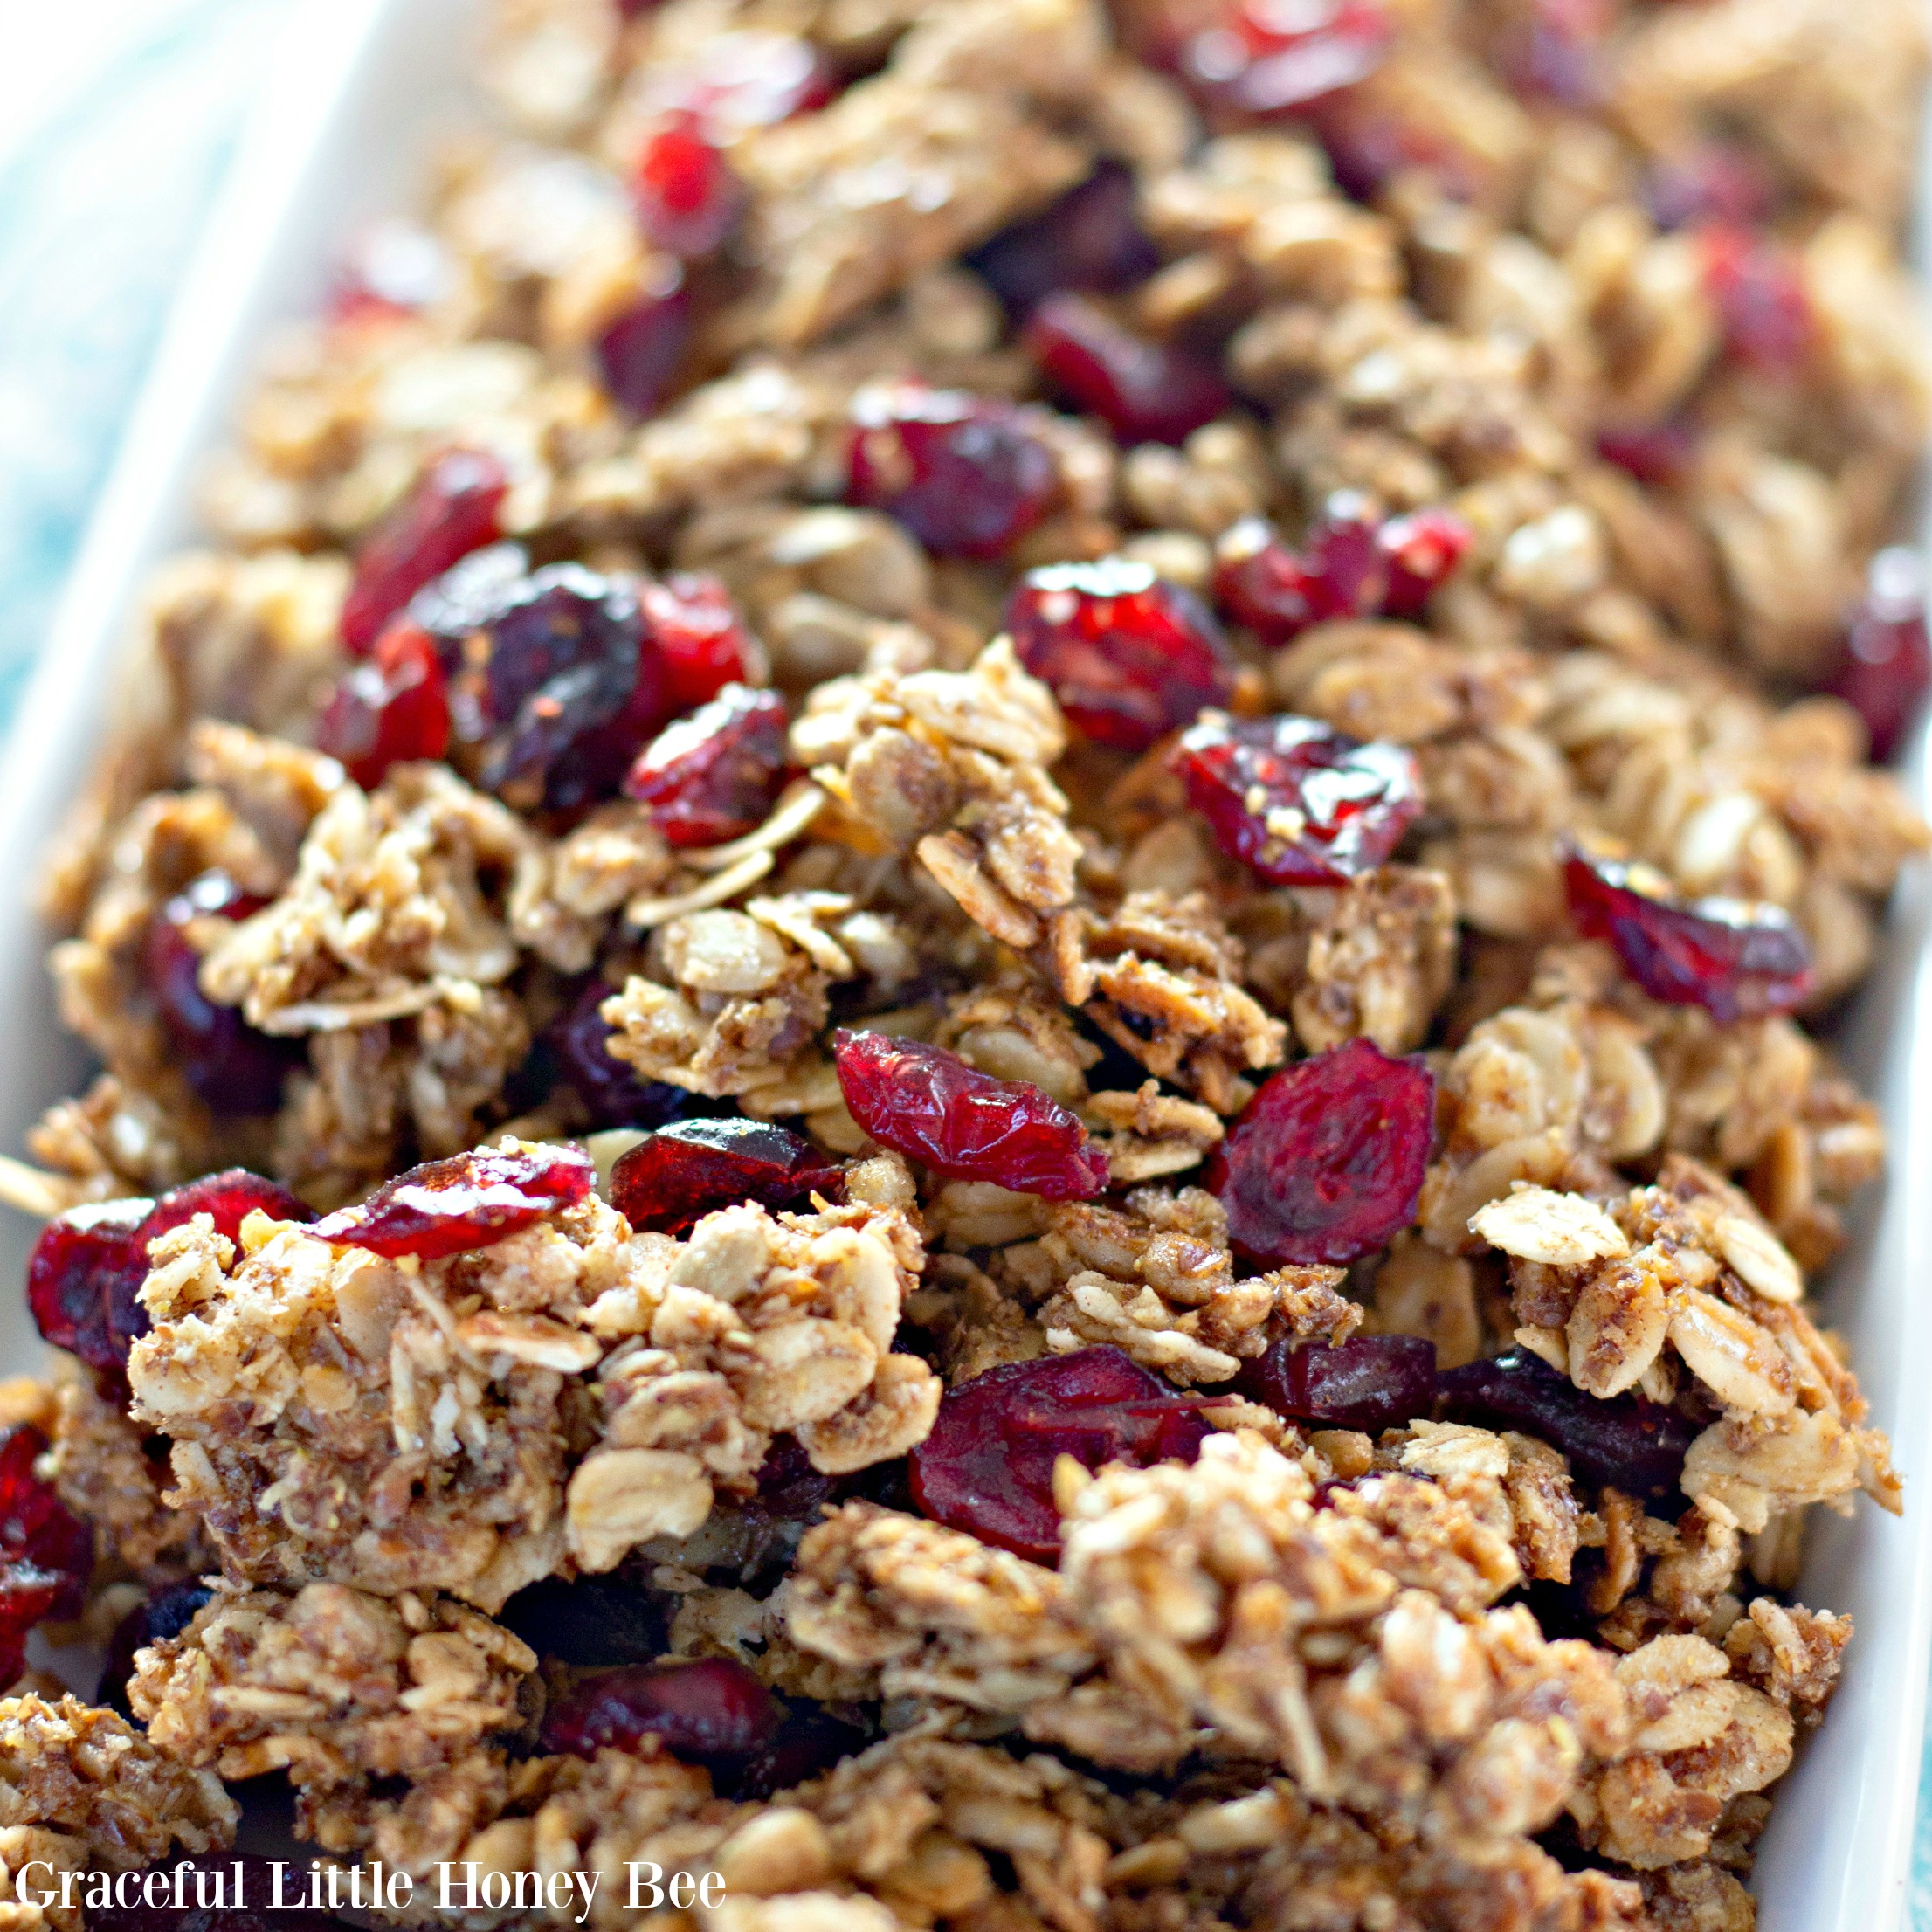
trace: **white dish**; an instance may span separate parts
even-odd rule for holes
[[[100,748],[104,706],[146,576],[157,560],[196,537],[190,506],[197,467],[223,442],[269,324],[314,307],[343,242],[370,217],[411,204],[429,140],[461,100],[477,10],[473,0],[303,0],[173,315],[160,355],[90,529],[51,639],[0,762],[0,1152],[17,1152],[31,1121],[83,1074],[79,1053],[59,1032],[42,963],[45,941],[26,908],[49,840]],[[1932,1614],[1932,1404],[1913,1382],[1932,1361],[1932,963],[1926,949],[1932,898],[1922,866],[1910,873],[1889,919],[1881,967],[1860,997],[1843,1044],[1853,1072],[1882,1107],[1892,1139],[1891,1179],[1864,1208],[1854,1247],[1834,1271],[1825,1296],[1826,1316],[1846,1334],[1876,1421],[1891,1432],[1908,1499],[1902,1522],[1863,1504],[1849,1522],[1825,1517],[1810,1549],[1800,1595],[1811,1604],[1853,1613],[1858,1625],[1841,1690],[1777,1797],[1756,1873],[1762,1932],[1887,1932],[1903,1921],[1915,1815]],[[39,1354],[17,1287],[33,1227],[0,1209],[0,1370],[29,1368]],[[1922,809],[1929,794],[1923,736],[1910,758],[1911,786]]]

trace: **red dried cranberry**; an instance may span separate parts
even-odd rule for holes
[[[135,1607],[118,1625],[109,1642],[93,1701],[135,1723],[127,1695],[127,1684],[133,1674],[135,1652],[155,1642],[177,1639],[215,1593],[210,1586],[195,1580],[160,1588]]]
[[[813,1190],[832,1200],[844,1198],[842,1177],[806,1140],[777,1125],[741,1117],[676,1121],[659,1129],[620,1156],[611,1174],[608,1197],[635,1229],[683,1236],[703,1217],[719,1209],[749,1202],[774,1210],[802,1205]]]
[[[1045,516],[1059,492],[1058,472],[1051,453],[1016,407],[1008,402],[908,383],[864,388],[854,399],[846,501],[887,512],[936,555],[995,558]]]
[[[1221,848],[1273,885],[1341,884],[1387,861],[1423,809],[1419,775],[1413,754],[1396,743],[1357,742],[1314,720],[1287,715],[1240,721],[1211,711],[1183,734],[1171,753],[1170,764],[1183,777],[1189,802],[1206,819]]]
[[[1192,1461],[1209,1431],[1198,1398],[1177,1397],[1169,1384],[1115,1347],[1104,1346],[997,1367],[958,1384],[943,1396],[933,1431],[911,1454],[912,1488],[917,1507],[926,1516],[1043,1564],[1056,1564],[1059,1549],[1059,1518],[1052,1499],[1052,1469],[1058,1456],[1071,1455],[1090,1470],[1114,1462],[1143,1468],[1163,1460]]]
[[[578,1685],[546,1710],[539,1738],[544,1751],[591,1757],[602,1748],[636,1752],[650,1740],[671,1756],[700,1761],[749,1755],[767,1746],[777,1734],[784,1709],[744,1665],[727,1658],[627,1666],[602,1673]]]
[[[1774,185],[1764,163],[1753,151],[1730,142],[1707,141],[1649,167],[1644,180],[1641,197],[1653,219],[1660,229],[1673,230],[1715,223],[1750,229],[1763,223],[1770,212],[1775,197]]]
[[[1390,1058],[1368,1039],[1357,1038],[1278,1071],[1264,1083],[1210,1163],[1205,1182],[1228,1212],[1231,1239],[1237,1251],[1266,1266],[1344,1264],[1378,1248],[1413,1218],[1430,1151],[1433,1116],[1434,1079],[1419,1059]]]
[[[1240,1392],[1291,1418],[1328,1427],[1375,1432],[1431,1413],[1436,1383],[1434,1344],[1407,1335],[1356,1338],[1333,1346],[1299,1343],[1285,1336],[1245,1368],[1236,1384]]]
[[[688,259],[709,255],[721,245],[738,218],[745,202],[744,190],[722,152],[708,137],[700,116],[687,110],[677,110],[665,115],[643,141],[633,171],[631,187],[639,228],[646,242],[672,254]]]
[[[1767,238],[1742,226],[1719,224],[1708,226],[1701,234],[1705,285],[1719,312],[1727,354],[1746,366],[1770,376],[1790,376],[1808,359],[1816,337],[1816,321],[1807,291],[1792,259]]]
[[[1282,645],[1329,614],[1321,590],[1306,562],[1285,543],[1269,524],[1259,518],[1244,518],[1223,533],[1217,543],[1214,591],[1217,604],[1232,620],[1251,629],[1265,644]]]
[[[690,293],[681,274],[666,277],[663,285],[643,288],[635,301],[611,321],[597,341],[596,355],[605,389],[623,408],[641,419],[652,415],[677,377],[689,343],[692,325]]]
[[[639,1079],[632,1067],[607,1051],[612,1029],[601,1014],[602,1004],[611,997],[614,989],[593,972],[571,1003],[545,1031],[545,1041],[556,1058],[564,1076],[590,1114],[592,1125],[598,1128],[629,1127],[654,1128],[679,1116],[693,1099],[685,1089]]]
[[[80,1613],[93,1563],[93,1531],[68,1511],[52,1486],[35,1474],[35,1463],[49,1446],[45,1436],[31,1425],[19,1425],[0,1432],[0,1556],[6,1572],[27,1566],[54,1580],[57,1590],[45,1614],[71,1618]]]
[[[669,1637],[662,1598],[624,1574],[553,1577],[528,1585],[511,1597],[498,1614],[497,1620],[531,1646],[542,1659],[583,1669],[648,1662],[662,1655]]]
[[[1136,219],[1137,189],[1133,171],[1121,162],[1102,162],[1092,176],[1038,213],[1001,231],[966,259],[989,283],[1011,314],[1023,316],[1050,294],[1066,290],[1101,293],[1121,292],[1147,279],[1160,265],[1159,251]]]
[[[390,321],[411,315],[439,300],[453,286],[453,270],[447,248],[431,231],[411,220],[395,218],[376,222],[357,238],[342,262],[328,307],[331,321],[349,324]]]
[[[149,1330],[149,1316],[135,1298],[148,1272],[148,1243],[202,1212],[210,1215],[217,1232],[233,1242],[247,1214],[259,1209],[277,1219],[307,1222],[313,1211],[275,1183],[234,1168],[176,1188],[155,1200],[135,1197],[76,1208],[52,1220],[37,1240],[28,1266],[27,1292],[30,1308],[42,1337],[100,1370],[123,1369],[133,1342]]]
[[[714,698],[728,684],[751,682],[760,658],[723,583],[713,576],[693,573],[674,573],[643,585],[639,598],[650,642],[663,666],[666,715],[680,715]]]
[[[1697,459],[1699,445],[1698,432],[1689,424],[1678,420],[1652,424],[1608,427],[1598,431],[1596,448],[1603,459],[1626,472],[1641,482],[1657,488],[1673,488],[1684,481]]]
[[[382,634],[369,661],[355,666],[336,685],[321,713],[317,732],[317,748],[341,761],[358,784],[373,790],[394,762],[441,758],[449,746],[450,723],[446,677],[434,640],[421,628],[407,622],[391,623]]]
[[[273,1039],[247,1025],[238,1010],[213,1003],[200,990],[199,974],[203,954],[191,935],[197,922],[211,918],[238,921],[260,908],[266,900],[244,893],[219,870],[203,874],[166,903],[147,928],[142,952],[142,972],[173,1055],[189,1086],[217,1118],[259,1117],[278,1109],[287,1070],[302,1057],[299,1042]]]
[[[1866,593],[1850,623],[1841,659],[1826,688],[1857,711],[1866,726],[1873,761],[1889,762],[1922,710],[1929,687],[1932,687],[1932,651],[1929,651],[1924,565],[1916,551],[1893,547],[1877,553],[1870,566]]]
[[[1696,1426],[1673,1409],[1634,1395],[1600,1399],[1577,1388],[1539,1358],[1525,1350],[1514,1350],[1492,1359],[1480,1360],[1438,1374],[1438,1393],[1449,1418],[1528,1432],[1562,1452],[1583,1476],[1640,1497],[1675,1492]]]
[[[796,115],[822,107],[836,94],[838,77],[825,54],[811,42],[787,33],[749,29],[706,35],[686,59],[657,63],[638,76],[640,104],[648,112],[683,112],[696,115],[707,128],[735,133],[776,125]]]
[[[362,1204],[338,1211],[314,1224],[313,1232],[336,1246],[358,1246],[378,1254],[432,1259],[484,1247],[588,1198],[595,1176],[595,1166],[583,1150],[570,1146],[513,1145],[477,1149],[419,1165],[383,1184]]]
[[[1101,417],[1123,443],[1178,443],[1223,413],[1231,395],[1214,363],[1183,348],[1135,335],[1089,300],[1077,293],[1059,293],[1045,298],[1033,312],[1022,341],[1051,390],[1073,409]]]
[[[1803,1002],[1812,984],[1809,943],[1790,915],[1774,905],[1712,897],[1685,903],[1665,895],[1661,881],[1641,869],[1589,854],[1572,845],[1564,852],[1564,882],[1570,918],[1581,935],[1611,942],[1630,976],[1651,996],[1667,1004],[1702,1005],[1722,1025],[1745,1017],[1789,1010]]]
[[[986,1182],[1051,1200],[1087,1199],[1103,1192],[1108,1177],[1106,1156],[1090,1143],[1078,1117],[1030,1083],[1004,1080],[977,1071],[956,1054],[920,1041],[839,1029],[833,1037],[837,1072],[845,1104],[860,1127],[875,1140],[950,1178]]]
[[[742,1804],[766,1799],[829,1772],[837,1763],[866,1748],[865,1734],[821,1711],[810,1710],[788,1715],[770,1742],[745,1762],[727,1781],[724,1793]]]
[[[1132,751],[1143,750],[1168,731],[1191,721],[1204,707],[1226,703],[1233,690],[1234,664],[1214,617],[1190,592],[1156,576],[1149,565],[1114,556],[1096,562],[1053,565],[1028,572],[1010,598],[1004,619],[1021,663],[1050,687],[1072,723],[1098,742]]]
[[[502,464],[489,453],[459,449],[446,452],[430,463],[406,499],[364,541],[356,555],[353,580],[342,608],[339,631],[344,647],[355,655],[367,654],[389,621],[420,590],[468,554],[496,541],[500,533],[500,515],[509,482]]]
[[[1377,543],[1387,564],[1388,581],[1381,608],[1384,615],[1403,619],[1420,618],[1432,593],[1454,573],[1473,541],[1473,531],[1462,518],[1443,508],[1428,508],[1383,522],[1377,532]]]
[[[1181,54],[1182,74],[1204,100],[1242,114],[1263,117],[1306,111],[1369,77],[1381,64],[1393,38],[1394,22],[1379,0],[1239,0],[1214,24],[1187,39]]]
[[[714,846],[747,835],[764,822],[785,782],[788,768],[786,707],[776,693],[733,684],[691,715],[671,725],[640,753],[623,784],[625,794],[649,808],[652,822],[673,847]]]

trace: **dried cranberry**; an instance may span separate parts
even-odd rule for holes
[[[421,627],[404,622],[390,624],[380,636],[370,660],[353,666],[335,686],[322,710],[317,730],[317,748],[341,761],[358,784],[373,790],[394,762],[441,758],[449,746],[450,721],[446,678],[435,642]]]
[[[840,1487],[839,1480],[817,1470],[800,1442],[788,1432],[775,1437],[756,1473],[756,1508],[772,1521],[810,1525],[818,1521],[825,1505],[833,1500]]]
[[[693,1098],[683,1089],[639,1079],[633,1069],[607,1051],[612,1029],[601,1014],[602,1004],[612,996],[613,988],[592,973],[571,1003],[546,1030],[545,1041],[561,1066],[562,1073],[590,1114],[594,1128],[656,1127],[679,1116]]]
[[[786,707],[776,693],[733,684],[691,715],[671,725],[639,754],[623,785],[625,794],[648,807],[652,822],[673,848],[712,846],[744,836],[763,824],[785,782],[788,768]]]
[[[1358,742],[1314,720],[1287,715],[1244,721],[1211,711],[1183,734],[1174,749],[1170,762],[1183,781],[1189,803],[1205,818],[1222,848],[1272,885],[1338,884],[1385,862],[1423,810],[1419,775],[1412,753],[1395,743]]]
[[[1368,1039],[1357,1038],[1278,1071],[1263,1084],[1210,1163],[1206,1183],[1228,1212],[1231,1239],[1238,1251],[1265,1265],[1344,1264],[1378,1248],[1413,1218],[1431,1147],[1434,1088],[1432,1075],[1418,1059],[1390,1058]]]
[[[1010,597],[1004,618],[1021,663],[1051,687],[1071,722],[1094,741],[1131,751],[1143,750],[1168,731],[1190,722],[1207,706],[1226,703],[1233,690],[1234,663],[1214,618],[1192,593],[1156,576],[1149,565],[1114,556],[1096,562],[1053,565],[1028,572]]]
[[[35,1473],[35,1463],[48,1447],[46,1438],[32,1425],[18,1425],[0,1432],[0,1556],[7,1571],[27,1565],[56,1581],[57,1589],[47,1614],[72,1618],[80,1613],[93,1563],[93,1532],[68,1511],[52,1486]]]
[[[1136,219],[1136,179],[1126,164],[1109,161],[1039,213],[1002,231],[966,259],[992,287],[1012,314],[1025,314],[1049,295],[1060,291],[1120,293],[1147,279],[1160,265],[1159,251]]]
[[[1113,1462],[1142,1468],[1163,1460],[1192,1461],[1209,1431],[1197,1398],[1179,1397],[1162,1378],[1113,1346],[1104,1346],[997,1367],[955,1386],[942,1397],[933,1431],[911,1455],[913,1494],[918,1508],[929,1518],[1044,1564],[1058,1563],[1060,1521],[1052,1497],[1052,1466],[1060,1454],[1070,1455],[1091,1470]]]
[[[1254,631],[1264,643],[1283,645],[1325,617],[1335,615],[1308,566],[1263,519],[1245,517],[1222,534],[1216,546],[1215,595],[1218,604],[1232,619]]]
[[[641,290],[636,300],[607,326],[595,344],[597,362],[605,389],[623,408],[641,419],[652,415],[677,377],[689,343],[692,328],[690,294],[681,273]]]
[[[1239,1390],[1294,1420],[1372,1433],[1431,1413],[1436,1383],[1434,1344],[1408,1335],[1356,1338],[1332,1346],[1299,1344],[1285,1336],[1244,1369],[1237,1384]]]
[[[1873,759],[1888,762],[1921,712],[1932,677],[1932,651],[1929,651],[1924,564],[1918,553],[1900,547],[1880,551],[1872,560],[1866,592],[1849,624],[1841,658],[1827,688],[1859,713],[1866,726]]]
[[[426,1261],[489,1245],[551,1214],[581,1204],[590,1193],[596,1169],[587,1155],[575,1147],[518,1144],[493,1149],[480,1149],[419,1165],[385,1183],[360,1204],[338,1211],[314,1224],[313,1232],[337,1246],[355,1246],[385,1256],[413,1256]]]
[[[198,922],[211,918],[238,921],[261,907],[266,900],[242,892],[224,873],[212,870],[192,881],[150,921],[142,944],[142,971],[173,1056],[190,1087],[217,1118],[256,1117],[277,1111],[287,1071],[302,1057],[300,1043],[273,1038],[246,1024],[238,1010],[213,1003],[202,991],[198,979],[203,955],[191,935]]]
[[[784,1709],[746,1666],[732,1659],[704,1658],[688,1662],[668,1662],[620,1667],[582,1682],[546,1710],[539,1738],[544,1751],[589,1757],[603,1748],[635,1752],[649,1740],[673,1756],[699,1760],[743,1756],[761,1750],[777,1735]]]
[[[498,1621],[529,1644],[542,1658],[583,1669],[647,1662],[662,1655],[669,1637],[662,1598],[622,1574],[566,1578],[552,1577],[525,1587],[511,1597],[498,1614]]]
[[[29,1262],[26,1289],[30,1308],[42,1337],[99,1370],[117,1370],[125,1366],[131,1346],[150,1326],[147,1312],[135,1299],[148,1271],[148,1243],[203,1212],[211,1217],[217,1232],[234,1242],[247,1214],[259,1209],[276,1219],[307,1222],[313,1211],[274,1183],[237,1168],[176,1188],[156,1199],[127,1198],[71,1210],[51,1221],[37,1240]]]
[[[402,217],[377,221],[356,238],[342,262],[328,304],[329,318],[339,324],[388,321],[411,315],[441,300],[453,286],[454,274],[449,252],[438,237],[419,224]]]
[[[775,1210],[801,1205],[813,1190],[835,1200],[844,1197],[842,1178],[806,1141],[780,1126],[748,1119],[722,1118],[671,1122],[620,1156],[611,1174],[608,1197],[636,1230],[684,1235],[703,1217],[723,1207],[750,1202]]]
[[[198,1581],[188,1581],[159,1589],[125,1616],[111,1637],[93,1701],[135,1722],[126,1688],[133,1673],[135,1652],[153,1643],[178,1638],[214,1594],[211,1586]]]
[[[1705,286],[1719,312],[1727,355],[1748,367],[1771,376],[1791,376],[1807,360],[1816,338],[1816,321],[1808,293],[1791,257],[1763,236],[1740,225],[1715,224],[1701,232]]]
[[[1090,1143],[1078,1117],[1030,1083],[1004,1080],[977,1071],[955,1053],[919,1041],[838,1029],[833,1039],[837,1072],[845,1104],[860,1127],[880,1143],[921,1163],[948,1178],[988,1182],[1051,1200],[1087,1199],[1103,1192],[1108,1179],[1106,1156]]]
[[[1570,918],[1581,935],[1610,941],[1631,976],[1652,997],[1669,1004],[1701,1005],[1722,1025],[1743,1017],[1786,1011],[1802,1003],[1812,986],[1811,957],[1804,933],[1783,909],[1771,904],[1713,897],[1684,903],[1666,895],[1663,881],[1644,869],[1592,855],[1572,845],[1564,851],[1564,882]]]
[[[709,139],[699,115],[687,110],[675,110],[665,115],[644,140],[633,169],[631,189],[640,231],[650,245],[686,259],[707,256],[721,245],[738,218],[745,202],[744,189],[721,149]]]
[[[1186,349],[1134,335],[1090,300],[1076,293],[1059,292],[1042,300],[1024,330],[1023,343],[1052,390],[1073,408],[1103,418],[1122,443],[1181,443],[1196,430],[1218,417],[1229,404],[1231,394],[1214,363]]]
[[[1641,1497],[1675,1491],[1696,1426],[1673,1409],[1634,1395],[1600,1399],[1578,1389],[1539,1358],[1525,1350],[1515,1350],[1439,1373],[1437,1388],[1446,1415],[1452,1419],[1523,1431],[1562,1451],[1583,1476]]]
[[[1387,563],[1388,583],[1382,604],[1383,614],[1404,620],[1421,617],[1432,593],[1455,572],[1473,541],[1473,531],[1462,518],[1443,508],[1428,508],[1383,522],[1377,532],[1377,544]]]
[[[694,573],[676,573],[643,585],[639,597],[650,642],[662,665],[667,714],[678,716],[714,698],[729,684],[750,682],[760,666],[759,655],[724,585],[714,576]]]
[[[1673,230],[1715,223],[1750,229],[1767,219],[1775,198],[1774,184],[1763,162],[1753,151],[1730,142],[1708,140],[1651,166],[1645,175],[1641,195],[1651,217],[1660,229]]]
[[[769,1742],[755,1753],[727,1780],[725,1794],[742,1803],[767,1799],[830,1771],[836,1764],[866,1748],[867,1739],[861,1731],[817,1709],[789,1714]]]
[[[493,454],[458,448],[439,455],[426,468],[406,499],[365,539],[356,555],[353,579],[340,617],[340,634],[345,648],[356,656],[369,652],[387,624],[418,590],[470,553],[496,541],[500,535],[500,515],[509,482],[502,465]]]
[[[995,558],[1045,516],[1059,492],[1058,471],[1051,453],[1014,405],[1004,401],[907,383],[863,388],[854,399],[846,501],[886,511],[937,555]]]
[[[1598,432],[1596,449],[1604,460],[1626,472],[1639,481],[1657,488],[1674,488],[1686,480],[1696,461],[1699,446],[1698,432],[1689,424],[1677,420],[1659,423],[1606,427]]]
[[[1181,53],[1182,74],[1204,100],[1245,114],[1265,116],[1304,112],[1369,77],[1380,66],[1394,37],[1394,21],[1381,0],[1238,0],[1210,27],[1191,36]]]

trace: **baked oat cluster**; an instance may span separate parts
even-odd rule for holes
[[[703,1932],[1742,1932],[1771,1793],[1831,1696],[1852,1625],[1793,1596],[1811,1513],[1899,1506],[1887,1444],[1811,1295],[1886,1146],[1828,1042],[1899,872],[1932,841],[1887,769],[1932,673],[1916,560],[1892,547],[1932,413],[1923,330],[1897,251],[1927,45],[1908,0],[499,0],[483,67],[498,126],[445,152],[427,215],[357,238],[324,314],[282,340],[203,501],[210,543],[156,580],[127,717],[48,873],[61,1009],[102,1068],[0,1176],[46,1222],[26,1287],[60,1372],[0,1389],[0,1921],[80,1932],[21,1869],[126,1871],[228,1846],[251,1794],[292,1787],[296,1835],[338,1861],[600,1875],[588,1922],[630,1927],[626,1864],[723,1880],[723,1901],[655,1913]],[[35,1624],[110,1643],[97,1705],[58,1701],[22,1648]]]

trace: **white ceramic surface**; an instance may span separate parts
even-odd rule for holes
[[[27,909],[38,859],[93,756],[141,580],[155,561],[195,537],[190,505],[197,466],[221,443],[270,324],[314,307],[340,246],[363,220],[411,204],[428,141],[462,112],[463,80],[472,58],[475,0],[304,0],[173,317],[157,364],[93,522],[52,640],[0,761],[0,1151],[18,1152],[25,1127],[82,1073],[80,1056],[59,1034],[40,960],[45,942]],[[1925,944],[1932,901],[1922,868],[1902,887],[1887,928],[1883,965],[1860,999],[1844,1043],[1853,1072],[1882,1104],[1893,1141],[1892,1180],[1864,1209],[1855,1246],[1834,1271],[1824,1299],[1828,1318],[1847,1334],[1876,1421],[1891,1432],[1908,1492],[1902,1522],[1861,1504],[1849,1522],[1826,1518],[1810,1550],[1801,1594],[1806,1602],[1853,1613],[1859,1627],[1842,1689],[1779,1795],[1756,1873],[1763,1932],[1888,1932],[1901,1922],[1916,1796],[1932,1605],[1932,1404],[1923,1386],[1932,1351],[1932,974]],[[33,1230],[19,1216],[0,1209],[0,1369],[30,1366],[39,1350],[14,1287]],[[1922,738],[1910,767],[1921,804],[1928,797]]]

